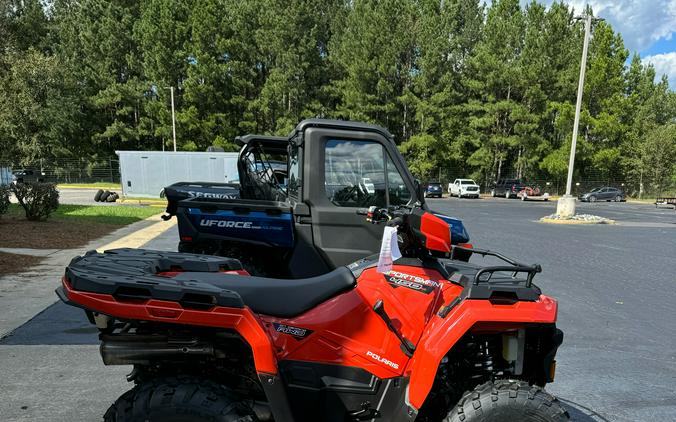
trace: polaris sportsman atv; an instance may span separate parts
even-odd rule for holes
[[[387,266],[387,251],[335,269],[324,275],[302,279],[275,279],[249,276],[237,259],[180,253],[125,249],[89,253],[73,260],[67,268],[57,293],[64,302],[83,308],[92,323],[100,329],[101,353],[105,365],[134,365],[127,379],[136,385],[116,400],[103,417],[108,422],[147,421],[322,421],[333,422],[358,421],[566,421],[569,417],[557,400],[542,388],[554,379],[555,355],[564,335],[556,327],[557,301],[543,294],[532,280],[541,270],[540,265],[525,265],[498,253],[473,248],[473,257],[487,256],[501,265],[485,266],[453,259],[462,246],[452,246],[447,222],[416,206],[361,211],[369,222],[398,228],[394,238],[403,256]]]

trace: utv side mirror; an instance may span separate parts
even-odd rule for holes
[[[416,194],[418,201],[423,202],[424,200],[424,188],[423,188],[420,180],[415,178],[414,182]]]

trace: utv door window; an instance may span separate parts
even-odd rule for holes
[[[326,145],[325,154],[325,189],[328,199],[336,205],[346,207],[365,207],[373,205],[381,207],[386,206],[385,183],[384,152],[382,146],[376,142],[361,141],[329,140]]]
[[[388,194],[389,196],[389,205],[398,205],[408,203],[410,199],[410,194],[401,176],[381,145],[375,142],[363,141],[329,140],[326,145],[325,154],[325,191],[328,198],[335,205],[345,207],[366,207],[374,205],[380,207],[388,206]]]
[[[402,177],[395,166],[390,157],[386,153],[386,163],[388,178],[389,205],[404,205],[409,203],[411,199],[410,193],[404,182]]]

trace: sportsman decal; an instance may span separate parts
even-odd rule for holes
[[[441,283],[418,276],[407,274],[396,271],[390,271],[384,274],[386,281],[395,288],[402,287],[428,294],[434,291],[434,289],[441,286]]]

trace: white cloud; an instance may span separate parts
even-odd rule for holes
[[[577,12],[581,12],[587,3],[591,6],[595,15],[606,19],[617,32],[621,33],[627,48],[632,51],[642,51],[659,39],[671,39],[673,34],[676,30],[676,0],[652,0],[648,1],[634,0],[573,0],[568,2]],[[546,0],[547,5],[552,1]]]
[[[660,54],[644,57],[643,62],[652,63],[656,71],[656,79],[658,80],[665,74],[669,77],[669,84],[672,89],[676,86],[676,52],[670,52],[668,53]]]
[[[628,49],[633,52],[645,50],[658,40],[663,39],[670,40],[676,31],[676,0],[563,0],[575,9],[576,13],[582,12],[586,4],[590,5],[595,15],[604,18],[612,25],[613,29],[621,34]],[[551,5],[555,0],[537,0],[547,5]],[[523,7],[532,0],[520,0]],[[491,4],[492,0],[486,0],[487,5]]]

